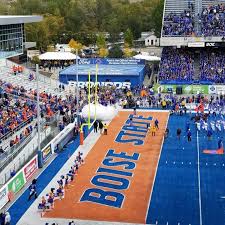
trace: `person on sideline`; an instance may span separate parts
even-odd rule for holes
[[[157,129],[155,125],[154,124],[151,128],[152,137],[153,136],[155,136],[156,132]]]
[[[106,123],[104,125],[104,135],[107,135],[107,131],[108,127]]]
[[[192,135],[190,129],[189,129],[187,133],[188,142],[191,142],[191,137]]]
[[[99,126],[100,134],[102,134],[103,126],[103,124],[100,120],[99,122]]]
[[[177,136],[178,140],[180,140],[181,132],[182,132],[180,128],[178,128],[177,131]]]
[[[98,129],[98,121],[96,119],[93,125],[94,127],[94,133],[97,133]]]
[[[11,217],[8,211],[7,213],[6,211],[5,216],[5,225],[10,225],[11,219]]]
[[[30,192],[28,200],[29,200],[33,197],[31,196],[35,196],[36,199],[37,197],[36,184],[37,180],[35,178],[32,182],[32,183],[29,188]]]
[[[156,118],[155,123],[155,127],[158,131],[159,127],[159,122]]]

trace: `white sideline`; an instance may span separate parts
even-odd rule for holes
[[[198,183],[199,199],[199,224],[202,225],[202,207],[201,202],[202,204],[201,195],[201,182],[200,167],[200,153],[199,142],[199,138],[198,129],[197,132],[197,143],[198,159]]]

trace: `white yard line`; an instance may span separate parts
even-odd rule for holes
[[[201,203],[202,205],[201,196],[201,182],[200,167],[200,152],[199,143],[199,139],[198,130],[197,132],[197,143],[198,159],[198,186],[199,194],[198,192],[199,196],[199,217],[200,225],[202,225],[202,207]]]
[[[152,187],[149,199],[148,206],[146,210],[145,222],[147,219],[148,213],[151,201],[153,190],[154,186],[157,173],[159,161],[161,156],[163,144],[164,144],[164,135],[163,138],[161,145],[160,152],[158,158],[157,164],[154,176]],[[167,120],[165,128],[167,128],[168,123],[169,119],[169,116],[171,115],[168,114]]]

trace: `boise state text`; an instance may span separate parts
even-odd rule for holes
[[[107,153],[96,173],[98,173],[92,178],[91,183],[95,186],[86,190],[80,200],[80,202],[91,202],[103,205],[117,208],[121,208],[125,199],[125,195],[120,192],[128,189],[137,163],[140,156],[140,154],[138,153],[129,154],[129,152],[116,152],[111,148]],[[128,119],[117,136],[115,140],[116,142],[121,143],[121,150],[124,144],[132,143],[135,146],[139,146],[144,144],[144,139],[147,133],[149,124],[153,117],[144,118],[143,116],[138,116],[130,115]],[[122,169],[113,169],[113,167],[119,167]],[[103,189],[107,187],[107,190]]]

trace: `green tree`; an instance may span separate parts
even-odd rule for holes
[[[109,53],[108,57],[111,58],[122,58],[123,54],[123,52],[119,45],[114,45],[109,51]]]
[[[124,40],[125,44],[129,45],[128,46],[128,47],[132,47],[133,45],[133,35],[132,31],[128,28],[124,34]]]
[[[162,23],[163,12],[164,6],[164,0],[160,0],[158,4],[157,4],[153,10],[153,14],[152,15],[154,27],[155,32],[156,36],[160,37],[161,33]]]
[[[104,33],[100,33],[97,35],[97,39],[96,44],[98,48],[106,48],[106,41]]]

